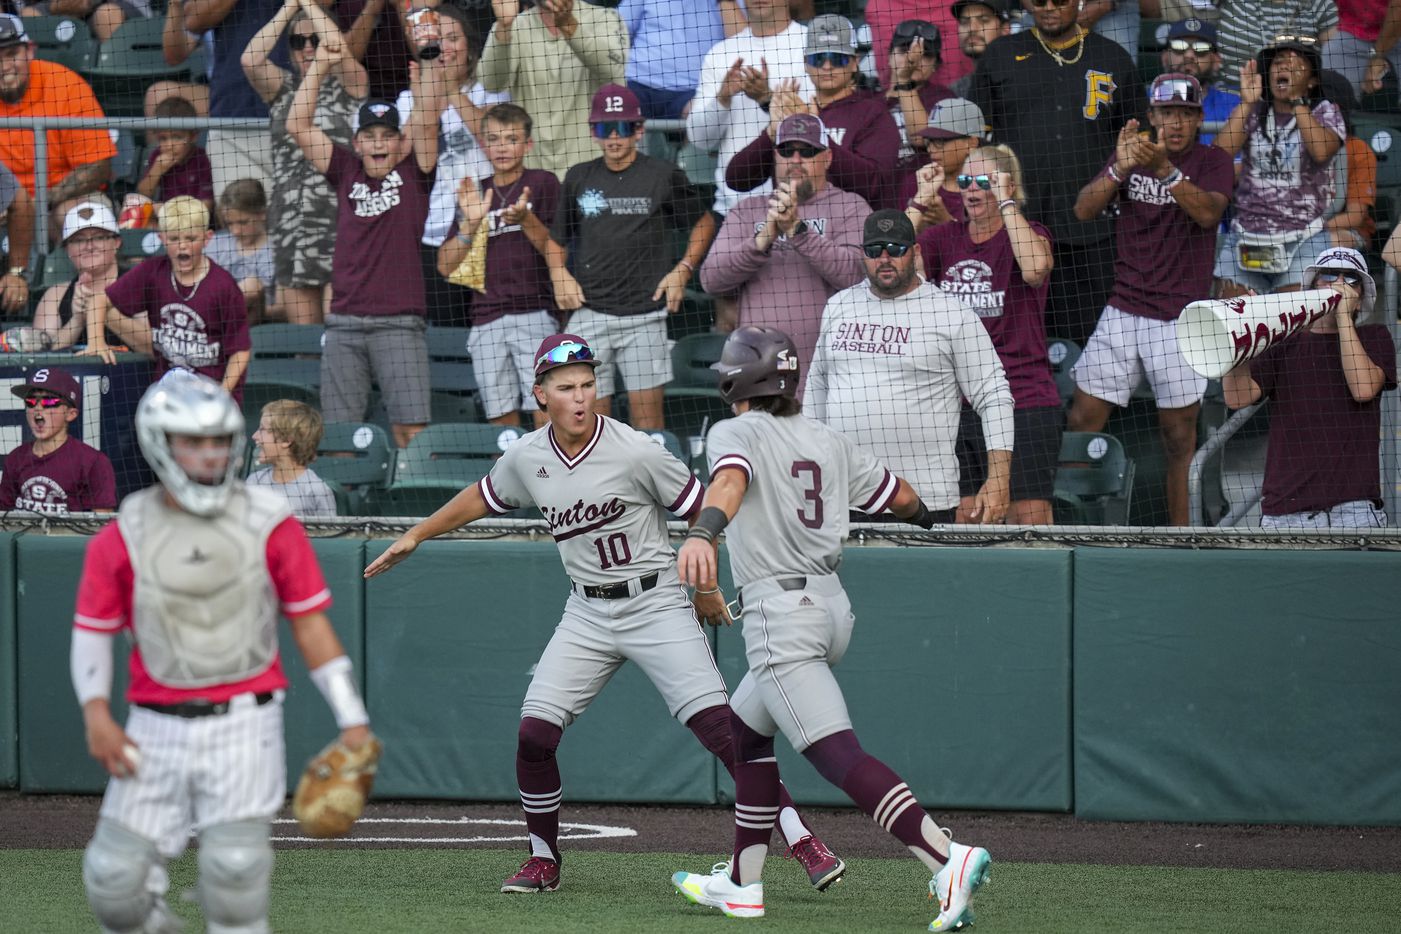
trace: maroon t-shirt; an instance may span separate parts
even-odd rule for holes
[[[553,172],[527,168],[521,178],[499,190],[491,177],[481,179],[481,192],[496,191],[492,210],[486,222],[490,229],[486,257],[486,290],[473,297],[470,309],[470,323],[475,326],[489,323],[506,315],[556,309],[546,260],[528,240],[520,225],[505,225],[499,216],[516,201],[525,188],[530,188],[531,211],[547,229],[553,224],[561,188],[560,182]],[[449,240],[457,236],[460,226],[455,218],[447,234]]]
[[[859,91],[819,109],[819,115],[826,128],[826,140],[833,157],[827,178],[834,186],[861,196],[876,210],[896,206],[894,176],[900,145],[899,131],[886,106],[883,96],[873,92]],[[775,162],[774,145],[766,131],[732,157],[726,169],[725,181],[735,191],[749,191],[772,179]]]
[[[1188,303],[1209,296],[1217,242],[1217,227],[1204,228],[1192,220],[1157,177],[1135,170],[1120,188],[1115,285],[1108,303],[1127,313],[1158,320],[1175,320]],[[1175,164],[1202,190],[1231,197],[1235,179],[1232,157],[1222,149],[1198,143]],[[1102,174],[1115,159],[1112,155]]]
[[[358,316],[426,314],[426,300],[418,245],[428,213],[433,175],[422,172],[412,153],[381,179],[371,179],[365,172],[360,158],[350,148],[335,146],[326,175],[328,183],[336,192],[338,207],[336,246],[332,270],[333,292],[331,313]]]
[[[1271,400],[1269,438],[1261,509],[1266,516],[1321,511],[1348,501],[1369,500],[1380,508],[1379,445],[1381,410],[1381,395],[1367,403],[1354,402],[1345,382],[1337,333],[1323,334],[1305,331],[1271,348],[1249,364],[1252,377]],[[1384,389],[1397,388],[1395,347],[1385,325],[1368,325],[1356,329],[1367,355],[1385,374]]]
[[[76,438],[71,437],[56,450],[42,457],[35,456],[32,441],[21,444],[6,456],[0,476],[0,510],[20,510],[52,515],[116,508],[116,493],[113,467],[106,455]]]
[[[174,279],[171,262],[166,255],[146,259],[106,288],[106,293],[115,308],[128,318],[146,312],[151,325],[156,379],[172,368],[188,369],[222,382],[231,355],[252,349],[245,302],[236,281],[224,268],[211,261],[207,275],[195,286],[180,286]],[[246,370],[233,395],[241,402]]]
[[[194,146],[185,160],[170,169],[161,177],[157,200],[163,202],[185,195],[207,202],[214,201],[212,165],[204,149]],[[153,151],[145,164],[148,172],[159,154],[159,149]]]
[[[1049,361],[1044,320],[1050,277],[1034,288],[1025,283],[1015,258],[1007,229],[981,244],[973,243],[967,223],[950,222],[922,231],[919,238],[927,279],[957,298],[976,313],[986,327],[1002,361],[1017,409],[1061,405]],[[1050,233],[1039,223],[1029,222],[1034,232],[1050,240]]]

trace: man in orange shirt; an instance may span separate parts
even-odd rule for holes
[[[105,116],[90,87],[78,74],[58,64],[35,59],[34,46],[17,17],[0,15],[0,117],[101,117]],[[61,221],[69,201],[102,187],[110,178],[110,161],[117,151],[106,129],[54,130],[48,131],[47,174],[48,197],[56,218]],[[0,129],[0,161],[9,167],[31,194],[35,192],[35,159],[33,133],[27,130]],[[61,222],[51,221],[50,230],[61,229]]]

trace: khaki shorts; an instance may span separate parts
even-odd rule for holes
[[[596,368],[597,394],[599,398],[611,397],[615,392],[615,368],[626,391],[641,391],[665,385],[672,376],[666,333],[666,309],[636,315],[618,316],[583,308],[571,314],[566,330],[585,338],[601,365]]]

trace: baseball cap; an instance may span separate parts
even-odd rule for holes
[[[917,19],[909,19],[899,23],[893,33],[891,40],[891,49],[908,49],[916,38],[923,40],[926,52],[940,53],[942,49],[941,35],[938,26],[928,21]]]
[[[1346,272],[1360,277],[1362,282],[1362,293],[1359,309],[1359,316],[1365,316],[1370,313],[1375,304],[1377,296],[1376,284],[1361,253],[1354,249],[1343,247],[1334,247],[1321,252],[1312,265],[1305,269],[1302,279],[1307,288],[1313,288],[1315,279],[1318,273],[1325,270]]]
[[[643,117],[639,100],[635,93],[625,86],[610,82],[602,87],[593,95],[588,122],[593,123],[617,120],[622,121],[643,121]]]
[[[77,380],[65,371],[55,367],[41,367],[32,372],[23,384],[12,387],[12,395],[23,398],[40,391],[53,394],[76,409],[79,408],[80,390]]]
[[[1010,5],[1005,0],[957,0],[951,6],[951,12],[955,19],[959,18],[966,7],[978,5],[987,7],[1001,20],[1005,22],[1010,21],[1011,17]]]
[[[1192,76],[1175,73],[1166,73],[1156,77],[1150,85],[1148,96],[1150,107],[1187,107],[1201,110],[1203,93],[1199,82]]]
[[[911,221],[903,212],[892,209],[884,209],[870,214],[863,225],[863,245],[875,243],[890,243],[913,245],[916,241],[916,234]]]
[[[5,48],[21,44],[25,44],[31,41],[24,28],[21,17],[8,14],[0,15],[0,48]]]
[[[951,139],[971,137],[981,140],[986,139],[986,121],[980,108],[969,100],[954,97],[938,101],[929,115],[927,127],[919,131],[918,135],[926,139]]]
[[[824,14],[815,17],[811,20],[808,27],[804,56],[827,52],[833,52],[854,55],[856,47],[851,22],[844,17],[836,14]]]
[[[1217,43],[1217,32],[1215,26],[1208,22],[1195,18],[1190,18],[1170,24],[1161,39],[1161,44],[1165,46],[1167,42],[1173,39],[1197,39],[1210,42],[1214,47]]]
[[[788,142],[801,142],[816,148],[824,150],[828,148],[825,142],[825,127],[820,118],[809,114],[794,114],[785,118],[778,127],[774,144],[776,148]]]
[[[99,202],[86,201],[78,204],[69,210],[65,216],[62,232],[62,242],[66,242],[78,233],[87,229],[99,229],[118,236],[120,232],[116,217],[109,207]]]
[[[600,361],[594,358],[593,354],[587,343],[581,336],[565,333],[551,335],[544,339],[539,346],[535,355],[535,377],[537,381],[546,373],[556,368],[577,363],[584,363],[596,368]]]
[[[401,132],[400,118],[397,108],[391,102],[371,99],[359,108],[355,123],[354,132],[359,132],[378,125],[387,127],[397,132]]]

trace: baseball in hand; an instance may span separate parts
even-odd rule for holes
[[[127,773],[124,777],[134,777],[140,768],[141,754],[138,748],[130,742],[123,746],[122,754],[127,764]]]

